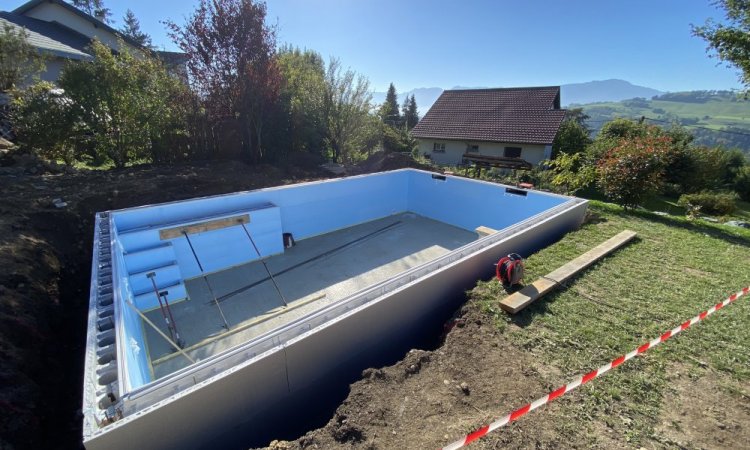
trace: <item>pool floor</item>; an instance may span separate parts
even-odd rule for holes
[[[265,262],[279,287],[281,294],[275,288],[261,262],[256,261],[217,272],[204,277],[198,277],[185,281],[189,299],[171,304],[171,310],[180,335],[186,344],[185,350],[194,360],[204,359],[288,323],[372,285],[390,278],[408,269],[425,263],[477,239],[476,233],[411,213],[405,212],[299,241],[284,253],[266,258]],[[150,325],[143,323],[153,377],[160,378],[191,364],[186,358],[177,352]],[[160,309],[146,312],[147,317],[167,335],[167,329]],[[224,328],[222,316],[210,292],[209,284],[231,329]],[[254,250],[248,240],[237,243],[253,255]]]

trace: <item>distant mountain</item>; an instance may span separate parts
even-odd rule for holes
[[[575,104],[582,104],[602,102],[613,102],[640,97],[650,99],[651,97],[663,94],[663,92],[658,90],[646,87],[634,85],[624,80],[614,79],[609,80],[593,81],[582,83],[566,84],[561,86],[561,99],[564,106]]]
[[[605,80],[561,85],[561,99],[564,107],[568,105],[601,102],[610,102],[642,97],[648,99],[654,96],[663,94],[663,92],[651,88],[635,85],[623,80],[611,79]],[[419,109],[420,115],[424,115],[441,94],[444,89],[436,87],[430,88],[419,88],[399,94],[399,103],[403,104],[404,97],[414,95]],[[373,92],[373,104],[380,104],[385,100],[386,92]],[[450,89],[469,89],[482,87],[471,87],[455,86]]]

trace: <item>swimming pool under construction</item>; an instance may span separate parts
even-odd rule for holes
[[[414,346],[414,337],[429,327],[438,327],[445,314],[460,305],[462,292],[493,271],[498,258],[510,252],[528,254],[556,240],[581,222],[587,205],[584,200],[410,169],[279,187],[99,213],[96,219],[84,390],[84,443],[87,448],[197,448],[242,446],[254,440],[268,438],[268,424],[277,424],[291,410],[309,409],[313,393],[343,377],[379,363],[384,353],[403,352]]]

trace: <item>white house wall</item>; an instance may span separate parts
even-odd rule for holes
[[[96,38],[103,43],[113,49],[119,49],[118,40],[116,35],[69,11],[53,3],[42,3],[32,9],[24,13],[25,16],[49,22],[57,22],[78,32],[93,39]],[[128,45],[131,50],[135,50],[132,46]]]
[[[490,156],[504,156],[504,151],[505,147],[522,147],[521,158],[534,165],[538,164],[542,161],[551,157],[551,145],[541,145],[510,143],[480,142],[456,141],[429,139],[419,139],[419,155],[427,155],[435,162],[439,164],[452,165],[457,165],[461,163],[463,155],[467,150],[467,145],[478,145],[478,152],[475,154]],[[434,143],[445,144],[445,153],[437,152],[433,153]]]
[[[59,79],[62,69],[64,65],[68,60],[63,58],[57,57],[47,57],[45,60],[45,67],[44,71],[40,75],[40,79],[44,81],[55,82]]]

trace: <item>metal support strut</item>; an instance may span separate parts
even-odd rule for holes
[[[177,329],[176,322],[173,317],[167,297],[169,291],[159,291],[155,279],[156,273],[152,271],[146,274],[146,277],[150,279],[153,287],[154,292],[158,300],[160,309],[161,312],[171,337],[182,349],[185,345],[185,341],[181,338]],[[161,301],[163,296],[163,302]]]
[[[277,283],[270,271],[264,259],[249,232],[244,223],[240,223],[245,233],[249,239],[267,273],[269,278],[272,282],[283,303],[285,307],[289,305],[288,304]]]
[[[211,286],[193,246],[187,232],[183,231],[182,233],[185,237],[189,245],[193,255],[199,267],[202,276],[204,280],[212,298],[220,313],[221,317],[223,321],[223,327],[229,331],[230,327],[222,310]]]

